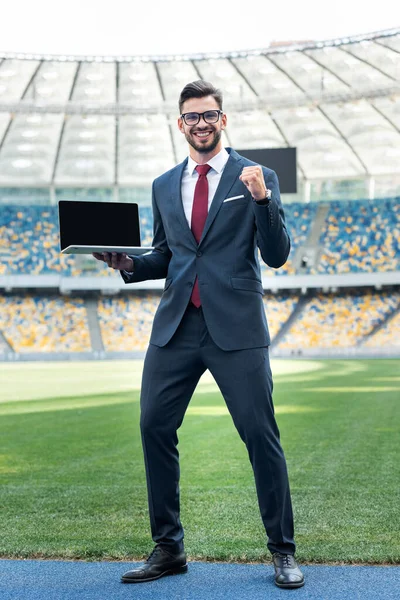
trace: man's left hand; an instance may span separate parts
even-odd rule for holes
[[[257,165],[253,166],[245,167],[239,177],[240,180],[245,184],[251,195],[255,200],[264,200],[267,196],[267,190],[261,166]]]

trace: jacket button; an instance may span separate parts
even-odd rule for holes
[[[200,251],[198,251],[196,255],[197,257],[201,257],[202,256],[202,252]]]

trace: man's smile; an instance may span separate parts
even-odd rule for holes
[[[208,139],[209,136],[212,135],[213,131],[212,130],[209,130],[205,131],[197,131],[192,134],[200,139]]]

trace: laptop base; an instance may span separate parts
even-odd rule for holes
[[[93,245],[89,246],[83,245],[69,245],[60,252],[66,254],[85,254],[100,253],[105,252],[110,253],[114,252],[119,253],[124,253],[128,255],[132,255],[137,256],[144,254],[149,253],[155,248],[151,247],[146,247],[136,246],[132,247],[120,246],[97,246]]]

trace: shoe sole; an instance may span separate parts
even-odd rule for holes
[[[280,587],[278,588],[289,589],[299,588],[303,586],[304,586],[305,581],[304,580],[301,582],[296,583],[294,582],[285,584],[279,583],[275,581],[276,586]]]
[[[172,569],[165,571],[158,575],[150,578],[140,578],[136,579],[130,578],[126,578],[122,577],[121,580],[122,583],[144,583],[157,580],[158,579],[165,576],[170,576],[182,574],[186,573],[188,570],[188,566],[187,564],[180,567]]]

